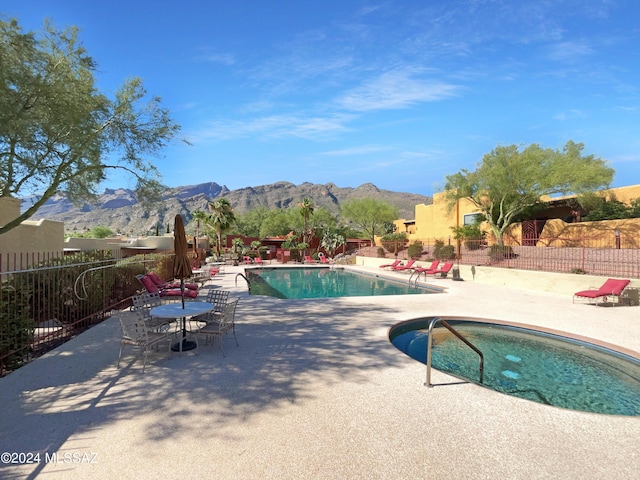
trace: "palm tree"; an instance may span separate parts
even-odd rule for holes
[[[196,220],[196,236],[199,237],[200,233],[200,228],[207,220],[209,216],[206,212],[200,210],[196,210],[191,213],[192,219]]]
[[[221,198],[210,203],[208,206],[210,211],[212,212],[208,219],[214,230],[216,235],[216,252],[219,257],[220,255],[220,248],[222,240],[222,236],[225,231],[231,228],[236,219],[230,202],[225,198]]]

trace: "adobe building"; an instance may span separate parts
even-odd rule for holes
[[[0,265],[0,271],[6,271],[9,265],[9,257],[13,258],[11,262],[12,267],[16,256],[21,256],[19,265],[25,268],[32,263],[32,255],[25,255],[25,252],[59,252],[64,250],[64,226],[63,222],[40,219],[38,220],[26,220],[8,232],[0,235],[0,254],[2,258]],[[0,197],[0,225],[4,225],[20,215],[21,200],[14,198]]]
[[[558,198],[546,199],[547,208],[540,211],[532,219],[513,225],[505,235],[505,243],[515,245],[548,246],[568,246],[577,239],[586,242],[585,246],[628,248],[640,248],[640,218],[586,222],[580,221],[579,215],[575,215],[571,201],[575,196]],[[433,195],[433,205],[419,204],[415,206],[415,219],[399,219],[394,222],[397,232],[406,232],[409,242],[419,240],[426,244],[433,244],[435,240],[453,243],[454,234],[452,228],[476,223],[477,217],[483,218],[476,207],[469,200],[461,199],[451,208],[447,201],[445,192],[440,192]],[[606,190],[599,193],[614,196],[618,200],[628,205],[635,199],[640,197],[640,184]],[[485,229],[488,233],[487,242],[492,245],[495,241],[485,222]]]

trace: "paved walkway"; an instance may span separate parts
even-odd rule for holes
[[[127,355],[120,370],[116,368],[119,342],[118,326],[112,318],[0,380],[0,452],[40,453],[40,462],[21,466],[0,464],[0,478],[5,480],[29,478],[81,479],[210,479],[221,478],[248,479],[550,479],[636,479],[640,470],[640,417],[619,417],[569,411],[503,395],[434,371],[431,379],[440,386],[424,388],[425,366],[397,351],[388,341],[388,327],[399,321],[420,316],[463,315],[508,320],[584,335],[640,352],[640,307],[604,308],[572,304],[571,296],[447,279],[433,281],[448,288],[447,294],[306,300],[298,301],[249,296],[241,277],[235,286],[235,269],[230,267],[217,283],[241,298],[237,313],[239,348],[227,339],[227,358],[223,358],[218,347],[203,346],[191,352],[150,354],[146,374],[142,374],[140,357]]]

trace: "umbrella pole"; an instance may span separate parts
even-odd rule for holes
[[[177,344],[175,344],[171,347],[172,351],[176,351],[180,352],[192,350],[192,349],[196,348],[196,343],[193,341],[187,341],[186,316],[182,316],[180,320],[181,320],[182,324],[182,333],[181,338]],[[185,306],[184,291],[185,291],[184,280],[185,279],[181,279],[181,295],[182,309],[184,310]]]

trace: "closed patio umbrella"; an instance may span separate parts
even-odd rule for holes
[[[182,307],[184,310],[184,291],[185,287],[183,279],[191,277],[192,273],[190,263],[184,225],[182,215],[175,215],[174,228],[174,249],[175,253],[173,265],[173,276],[180,279],[180,283]],[[196,342],[191,342],[186,340],[186,318],[182,317],[182,337],[181,341],[182,345],[178,344],[171,347],[174,351],[185,350],[189,350],[196,347]]]

